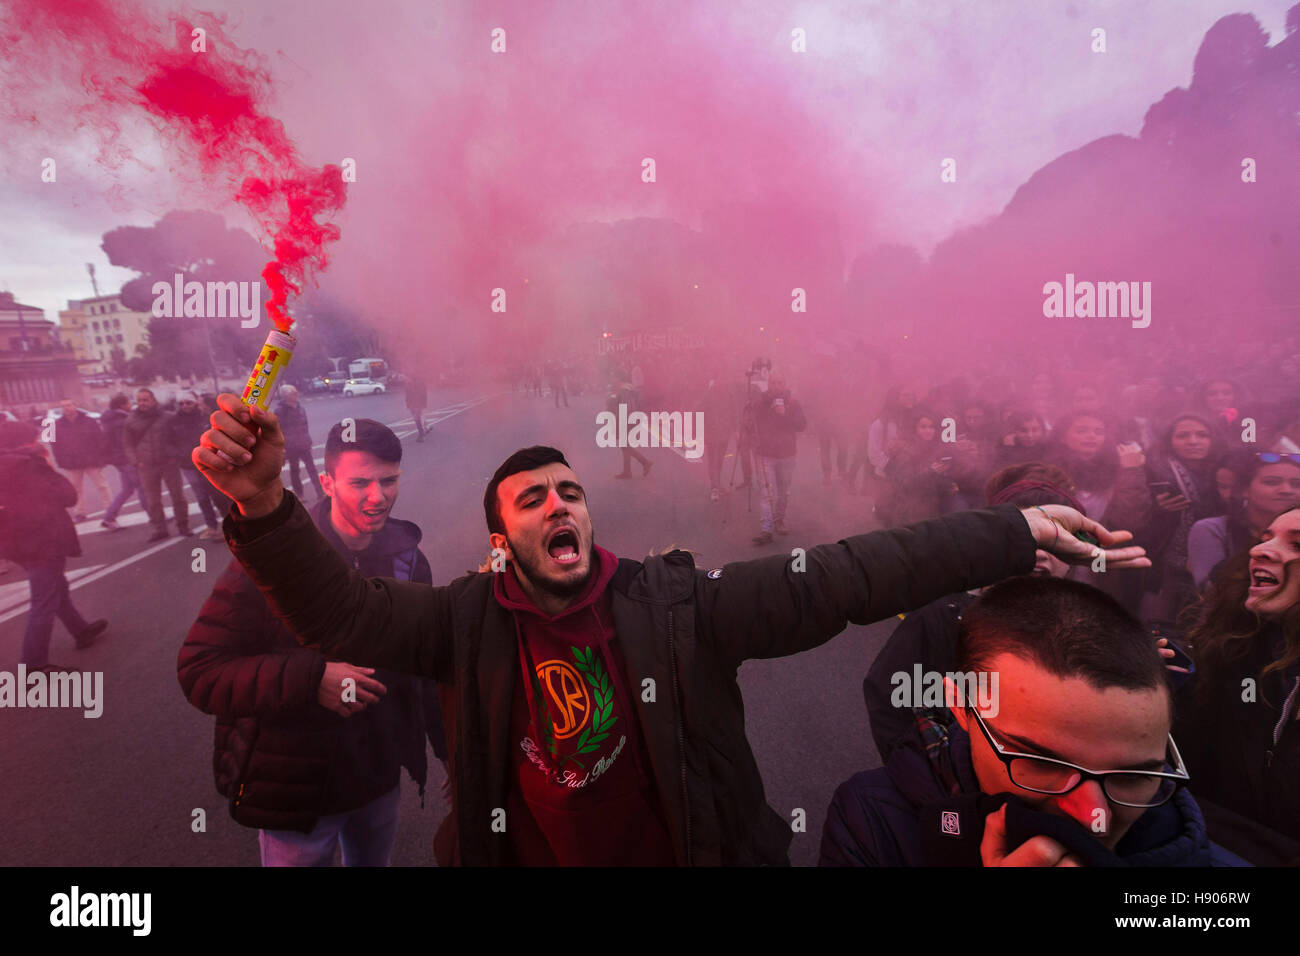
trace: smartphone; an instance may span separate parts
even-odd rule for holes
[[[1154,495],[1170,494],[1174,494],[1174,486],[1172,482],[1162,481],[1157,482],[1150,482],[1149,487]]]
[[[1169,639],[1167,647],[1174,651],[1174,656],[1170,658],[1165,658],[1164,662],[1166,666],[1179,666],[1187,669],[1189,675],[1196,672],[1195,664],[1192,658],[1179,646]]]

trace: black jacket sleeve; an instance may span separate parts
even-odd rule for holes
[[[317,692],[325,671],[326,658],[316,650],[279,644],[273,636],[279,625],[269,613],[264,599],[237,562],[231,562],[202,608],[179,653],[177,665],[178,680],[190,703],[201,711],[224,718],[265,717],[304,707],[319,707]]]
[[[726,565],[717,579],[699,575],[696,592],[705,640],[711,640],[717,654],[738,664],[745,659],[781,657],[818,646],[842,631],[848,623],[868,624],[924,605],[947,594],[991,584],[1007,577],[1033,570],[1036,545],[1027,523],[1015,505],[1002,505],[995,508],[956,513],[897,529],[877,531],[809,549],[803,555],[776,556]]]
[[[287,490],[281,505],[272,515],[246,522],[231,512],[223,525],[232,552],[264,595],[277,617],[284,621],[302,644],[318,649],[334,659],[437,679],[451,673],[452,599],[448,588],[389,578],[365,578],[352,568],[322,535],[299,500]]]

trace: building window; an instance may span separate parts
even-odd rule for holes
[[[114,319],[113,324],[114,328],[121,328],[121,319]]]
[[[95,331],[99,331],[99,323],[98,321],[94,321],[93,323],[92,321],[92,326]]]
[[[102,336],[96,336],[96,344],[100,344],[101,345],[103,344],[103,340]]]

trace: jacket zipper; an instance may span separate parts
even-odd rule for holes
[[[682,725],[677,660],[675,648],[673,611],[670,606],[668,610],[668,632],[675,711],[675,720],[679,744],[680,775],[685,826],[686,864],[692,866],[691,818],[686,777],[684,731]]]

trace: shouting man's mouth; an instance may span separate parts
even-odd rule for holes
[[[547,546],[547,551],[551,558],[563,566],[573,565],[579,560],[578,539],[577,533],[571,528],[561,528],[552,535]]]

